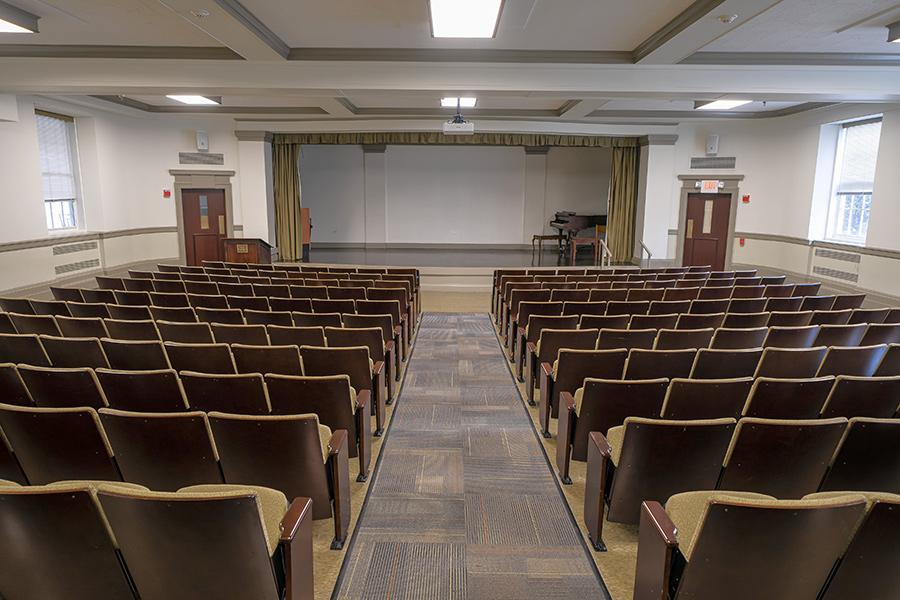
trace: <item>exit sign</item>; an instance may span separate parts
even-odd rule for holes
[[[720,187],[724,187],[719,180],[701,180],[699,188],[700,186],[701,193],[718,193]]]

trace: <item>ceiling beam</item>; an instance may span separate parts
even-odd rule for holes
[[[633,52],[634,63],[649,64],[675,64],[680,62],[722,36],[748,22],[783,0],[697,0],[685,10],[637,46]],[[737,16],[731,23],[727,20],[732,16]]]
[[[573,100],[560,107],[559,111],[559,117],[570,119],[578,119],[586,117],[591,113],[597,110],[608,103],[610,100],[603,98],[588,98],[590,99]]]
[[[259,61],[286,60],[290,52],[289,46],[237,0],[159,0],[159,2],[191,24],[247,60]]]

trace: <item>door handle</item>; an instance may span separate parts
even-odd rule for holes
[[[693,237],[694,221],[693,219],[689,219],[687,220],[686,229],[686,236],[688,239],[692,239]]]

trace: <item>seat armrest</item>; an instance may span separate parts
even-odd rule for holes
[[[607,550],[602,537],[606,504],[605,499],[607,484],[608,466],[612,449],[602,432],[589,432],[584,501],[584,521],[590,539],[595,550],[602,551]]]
[[[536,354],[536,344],[530,341],[526,343],[526,348],[527,352],[532,354]]]
[[[573,483],[569,476],[569,469],[571,454],[571,449],[573,438],[575,423],[575,400],[571,393],[567,392],[561,392],[559,398],[559,411],[556,461],[561,482],[567,485]]]
[[[384,366],[384,362],[383,360],[381,361],[374,361],[373,366],[373,374],[380,374],[383,372]]]
[[[611,457],[612,448],[605,436],[602,432],[590,432],[589,437],[589,444],[597,450],[601,455],[607,459]]]
[[[350,490],[349,471],[348,434],[347,430],[336,430],[332,435],[329,441],[329,455],[327,467],[330,471],[333,484],[333,503],[334,539],[331,545],[332,549],[341,549],[347,538],[350,520]]]
[[[283,556],[285,576],[285,600],[313,600],[314,596],[312,531],[313,527],[312,506],[312,500],[304,497],[298,497],[293,500],[281,522],[281,532],[279,542]]]
[[[548,377],[552,377],[552,365],[548,362],[541,362],[540,366],[544,375]]]
[[[678,543],[676,538],[677,530],[673,523],[661,504],[655,501],[646,501],[642,503],[641,510],[634,595],[634,600],[667,600],[669,596],[669,589],[673,560],[678,548]]]
[[[565,408],[574,412],[576,404],[573,395],[569,392],[561,392],[560,397],[561,408]]]
[[[371,397],[371,391],[365,389],[358,392],[356,398],[356,405],[355,410],[357,411],[362,409],[369,405]]]

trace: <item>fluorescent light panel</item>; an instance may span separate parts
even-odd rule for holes
[[[701,110],[729,110],[751,103],[751,100],[718,100],[697,106],[696,109]]]
[[[35,33],[30,30],[5,20],[0,19],[0,33]]]
[[[433,36],[437,38],[493,38],[496,32],[502,6],[504,0],[429,0]]]
[[[199,95],[166,95],[167,98],[189,105],[218,105],[222,103],[220,102],[208,97]]]
[[[456,108],[458,104],[462,108],[475,108],[477,100],[475,97],[463,97],[459,98],[455,97],[446,97],[441,99],[441,106],[445,108]]]

